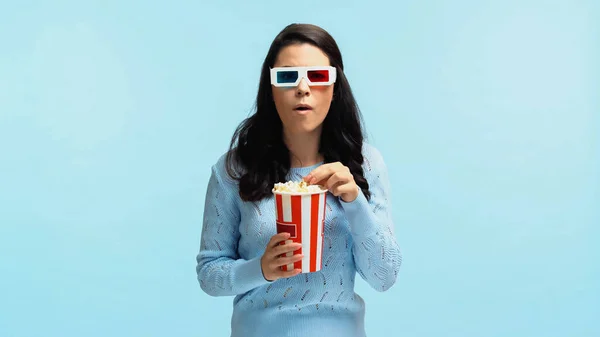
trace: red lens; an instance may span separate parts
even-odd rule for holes
[[[307,75],[308,79],[312,82],[328,82],[329,80],[329,71],[327,70],[308,70]]]

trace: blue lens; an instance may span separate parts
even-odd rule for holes
[[[281,71],[277,72],[277,82],[280,83],[295,83],[298,78],[298,72],[296,71]]]

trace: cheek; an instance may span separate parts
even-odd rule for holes
[[[279,104],[280,101],[281,103],[281,96],[282,96],[280,91],[273,88],[272,90],[272,94],[274,102],[277,104]]]
[[[281,116],[281,112],[285,109],[287,99],[284,91],[273,89],[272,93],[274,102],[279,115]]]
[[[314,91],[314,94],[317,99],[319,106],[327,111],[330,107],[333,96],[333,90],[332,86],[327,88],[323,88],[319,90]]]

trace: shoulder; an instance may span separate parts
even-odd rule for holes
[[[212,174],[216,176],[222,183],[229,185],[237,185],[237,181],[229,174],[230,172],[238,175],[240,171],[235,163],[235,159],[232,157],[230,163],[228,160],[229,151],[221,154],[213,164],[211,168],[212,170]],[[231,166],[231,168],[227,168]]]
[[[382,197],[386,200],[389,196],[390,192],[390,185],[389,174],[387,166],[380,151],[374,146],[370,144],[363,143],[363,147],[362,151],[363,155],[363,166],[364,177],[369,184],[369,189],[372,197]]]
[[[365,172],[369,172],[374,170],[378,170],[385,169],[385,163],[382,155],[380,151],[376,147],[369,143],[363,142],[362,148],[363,160],[363,168]]]

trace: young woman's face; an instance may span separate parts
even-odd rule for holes
[[[316,132],[320,133],[323,122],[329,110],[333,96],[334,84],[326,86],[309,86],[304,78],[294,87],[278,87],[272,86],[273,95],[276,108],[283,125],[284,130],[284,134],[290,135],[311,133]],[[281,49],[275,61],[274,67],[301,66],[330,66],[329,58],[318,48],[309,44],[304,43],[291,45]],[[298,108],[298,105],[305,105],[311,107],[308,109]]]

